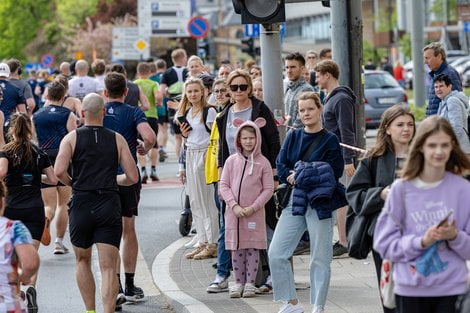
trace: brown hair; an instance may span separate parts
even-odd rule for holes
[[[445,50],[441,45],[441,44],[437,42],[432,42],[434,43],[429,44],[423,48],[423,52],[429,50],[433,50],[434,56],[436,56],[436,58],[439,54],[442,56],[442,60],[445,61],[446,59],[446,54]]]
[[[92,64],[92,69],[95,75],[102,75],[105,73],[106,67],[105,61],[102,59],[96,59]]]
[[[185,50],[181,48],[179,48],[174,50],[173,50],[171,54],[171,58],[173,61],[174,62],[182,58],[187,56],[187,54]]]
[[[140,74],[146,75],[150,73],[150,67],[149,63],[144,62],[140,62],[137,66],[137,73]]]
[[[62,99],[65,96],[66,92],[66,88],[59,80],[55,79],[48,86],[48,91],[47,96],[49,100],[54,101],[58,101]]]
[[[416,129],[415,118],[410,109],[401,105],[394,105],[387,109],[382,115],[381,121],[379,127],[377,131],[377,137],[375,145],[371,150],[369,154],[369,158],[381,156],[389,149],[393,150],[394,146],[391,137],[387,132],[388,127],[390,126],[395,119],[401,116],[407,115],[411,117],[413,121],[414,130],[412,139],[414,138]]]
[[[110,98],[119,98],[123,96],[127,88],[127,83],[126,78],[123,74],[115,72],[109,72],[105,77],[105,89],[107,90],[109,99]]]
[[[244,129],[245,130],[255,135],[257,141],[258,139],[256,135],[256,131],[254,127],[250,125],[246,125],[242,127],[241,127],[239,131],[237,133],[237,137],[236,142],[238,147],[239,146],[241,149],[241,140],[240,142],[241,133]]]
[[[62,74],[60,74],[56,76],[54,80],[57,81],[65,87],[66,91],[67,91],[69,87],[68,82],[68,80],[66,76]]]
[[[235,78],[239,77],[243,77],[246,81],[249,87],[249,92],[248,96],[251,97],[252,97],[253,93],[252,81],[251,77],[247,71],[245,70],[240,69],[236,69],[230,73],[226,80],[226,85],[229,87],[231,83]]]
[[[470,160],[466,154],[462,150],[459,145],[455,134],[449,122],[445,118],[437,116],[431,116],[422,121],[416,133],[416,135],[411,145],[410,150],[401,175],[406,180],[416,179],[423,170],[424,166],[424,155],[421,151],[428,137],[442,131],[451,138],[452,146],[452,150],[449,159],[446,164],[446,170],[460,176],[470,169]]]
[[[314,67],[314,71],[322,73],[322,74],[329,73],[336,79],[339,79],[339,75],[340,73],[338,65],[334,61],[330,60],[324,60],[317,63]]]
[[[186,87],[192,84],[198,84],[201,89],[202,94],[200,102],[201,106],[200,108],[193,108],[193,113],[201,112],[206,105],[207,101],[204,90],[204,85],[201,79],[197,78],[188,78],[184,84],[184,87],[181,101],[179,106],[178,115],[180,116],[184,116],[190,108],[192,106],[186,94]],[[201,122],[203,122],[204,124],[203,117],[201,113],[201,115]]]
[[[253,59],[247,59],[249,60],[245,61],[244,66],[245,70],[250,70],[252,66],[256,65],[256,61]]]
[[[13,160],[13,165],[19,165],[23,160],[26,164],[31,165],[33,161],[33,146],[30,141],[32,137],[32,127],[31,120],[26,113],[19,112],[15,113],[11,116],[10,125],[8,132],[8,136],[10,141],[4,145],[3,150],[8,157]]]
[[[309,91],[305,92],[302,92],[297,99],[297,102],[301,100],[313,100],[317,108],[321,109],[322,107],[321,101],[318,93]]]

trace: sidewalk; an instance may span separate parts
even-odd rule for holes
[[[255,298],[243,299],[230,299],[227,292],[216,294],[207,294],[206,289],[215,276],[215,270],[211,266],[217,259],[199,260],[186,260],[183,255],[190,250],[183,247],[192,238],[186,237],[176,241],[159,254],[152,265],[152,273],[155,284],[168,299],[177,313],[208,313],[212,312],[243,313],[254,313],[258,312],[267,313],[277,312],[280,304],[273,302],[272,294],[259,295]],[[331,281],[326,308],[326,312],[376,313],[381,311],[373,260],[370,255],[368,259],[360,261],[345,257],[333,260]],[[309,288],[305,288],[309,283],[309,255],[294,256],[294,271],[296,284],[304,287],[297,290],[298,296],[306,312],[311,312],[312,307],[309,303]]]

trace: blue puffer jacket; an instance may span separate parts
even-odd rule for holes
[[[293,200],[292,205],[293,215],[304,215],[309,204],[315,209],[320,220],[323,219],[331,218],[334,210],[347,205],[344,186],[335,179],[334,173],[329,163],[323,162],[308,162],[298,161],[295,166],[295,187],[293,193]]]

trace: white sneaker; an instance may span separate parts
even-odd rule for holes
[[[243,292],[244,286],[240,284],[236,283],[237,284],[232,285],[229,290],[229,297],[232,298],[241,298]]]
[[[324,313],[324,307],[322,306],[314,306],[312,310],[312,313]]]
[[[244,287],[243,296],[243,298],[248,298],[255,297],[256,295],[255,293],[256,289],[254,285],[250,283],[246,283]]]
[[[278,312],[279,313],[302,313],[304,312],[303,308],[299,303],[295,305],[294,305],[287,302],[283,304]]]
[[[206,288],[207,293],[216,293],[225,292],[229,290],[228,285],[228,277],[226,278],[222,278],[216,277],[216,279]]]

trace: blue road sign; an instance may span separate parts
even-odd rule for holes
[[[465,21],[467,22],[464,22],[464,32],[466,32],[466,33],[470,32],[470,23],[469,21]]]
[[[201,16],[196,16],[192,18],[191,18],[189,22],[188,23],[188,31],[191,37],[196,39],[200,38],[204,38],[206,37],[208,33],[210,28],[208,20]]]
[[[49,54],[46,54],[41,57],[41,64],[45,67],[52,67],[54,63],[55,59],[53,55]]]
[[[244,27],[244,33],[245,37],[258,38],[260,35],[260,24],[245,24]]]

